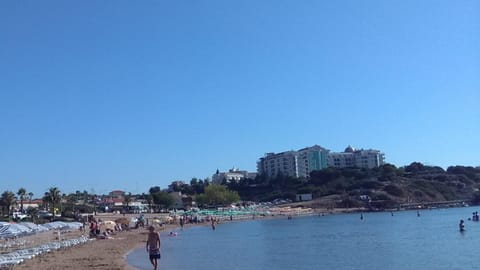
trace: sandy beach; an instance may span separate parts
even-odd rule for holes
[[[129,269],[125,263],[124,256],[127,252],[141,243],[144,237],[145,230],[141,229],[139,230],[134,230],[116,235],[114,239],[99,240],[91,241],[82,245],[77,246],[45,254],[30,260],[14,268],[17,269],[79,269]]]
[[[28,260],[21,264],[15,267],[15,269],[50,269],[54,270],[67,269],[124,269],[133,270],[125,263],[125,257],[128,252],[138,246],[145,245],[147,228],[140,228],[119,232],[112,236],[112,239],[100,239],[90,241],[84,244],[44,254],[38,257]],[[51,231],[47,235],[40,234],[30,237],[32,243],[38,244],[55,240]],[[72,238],[82,236],[83,232],[72,232],[67,236],[62,236],[62,238]],[[102,215],[96,217],[105,220],[113,220],[120,217],[119,215],[114,216]],[[177,227],[177,225],[165,225],[162,230],[166,230]],[[139,215],[129,215],[136,218]]]
[[[91,269],[106,270],[119,269],[134,270],[134,268],[129,266],[125,260],[126,255],[132,250],[137,247],[145,245],[146,241],[147,227],[119,232],[110,239],[105,239],[93,240],[83,244],[49,253],[40,256],[29,260],[15,267],[15,269],[50,269],[54,270],[69,269]],[[34,236],[31,242],[37,244],[54,240],[52,231],[45,235],[40,234]],[[169,231],[179,227],[176,223],[157,228],[157,232]],[[117,215],[100,215],[95,217],[104,220],[113,220],[123,216]],[[86,233],[78,232],[72,232],[62,237],[67,238],[74,238]],[[284,213],[279,215],[263,217],[256,217],[258,219],[285,217]],[[144,216],[148,219],[159,216],[157,213]],[[128,215],[125,217],[138,217],[138,215]],[[196,226],[192,224],[186,224],[185,227]],[[200,226],[210,224],[208,223],[199,223]]]

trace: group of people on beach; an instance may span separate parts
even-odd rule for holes
[[[92,219],[91,219],[89,228],[90,230],[90,237],[95,237],[100,234],[100,226],[99,221],[98,221],[94,218]]]
[[[113,229],[109,227],[105,228],[103,233],[101,233],[101,226],[102,222],[101,219],[97,219],[93,218],[90,221],[89,229],[90,229],[89,235],[91,238],[104,239],[112,239],[111,235],[115,234],[115,232],[119,232],[124,230],[122,224],[118,224],[118,223],[114,225]]]

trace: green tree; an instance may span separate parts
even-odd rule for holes
[[[149,211],[152,209],[153,199],[151,194],[146,194],[145,196],[145,200],[146,200],[148,205]]]
[[[200,180],[196,178],[192,178],[190,182],[191,189],[192,195],[203,193],[204,191],[205,184],[203,180]]]
[[[65,196],[65,199],[66,203],[65,203],[63,208],[63,212],[71,211],[73,213],[76,211],[75,206],[77,202],[77,195],[76,193],[72,193],[70,194]]]
[[[169,193],[162,191],[151,194],[152,198],[152,199],[155,205],[160,206],[162,206],[168,209],[169,208],[173,205],[174,201],[174,199]]]
[[[37,223],[38,223],[38,210],[39,212],[38,208],[28,207],[26,210],[27,216],[28,214],[31,218],[32,222]]]
[[[16,202],[15,195],[13,192],[9,191],[6,191],[2,193],[0,200],[2,206],[2,212],[4,216],[5,214],[5,209],[9,218],[11,213],[11,208]]]
[[[90,200],[90,196],[91,197],[89,193],[87,192],[89,191],[84,190],[83,192],[83,196],[84,204],[88,204]]]
[[[422,163],[418,162],[412,162],[411,164],[405,167],[405,172],[414,173],[416,173],[424,170],[425,168],[425,167]]]
[[[153,206],[149,207],[155,211],[158,211],[158,205],[155,201],[154,198],[156,193],[161,192],[161,188],[158,186],[154,186],[149,189],[149,196],[150,202],[152,205]]]
[[[216,205],[224,205],[232,203],[237,201],[241,199],[240,198],[237,192],[228,190],[226,186],[215,184],[210,184],[209,186],[205,187],[205,192],[206,200],[209,204]]]
[[[124,211],[128,211],[129,209],[129,205],[132,201],[132,195],[130,192],[124,196],[124,200],[123,204],[124,203],[126,207],[125,206],[126,210],[125,208]]]
[[[160,187],[158,186],[153,186],[155,187],[151,187],[149,190],[150,195],[151,194],[156,193],[161,191]]]
[[[55,217],[55,207],[60,203],[61,199],[61,191],[56,187],[52,187],[44,194],[43,201],[46,202],[49,206],[50,210],[52,213],[52,219],[56,218]]]
[[[229,204],[234,203],[240,201],[240,197],[238,193],[234,191],[228,191],[225,198],[226,200],[226,204]]]
[[[23,207],[23,203],[26,197],[26,189],[24,188],[20,188],[17,192],[18,197],[20,200],[20,212],[22,212],[23,214],[24,211]]]
[[[203,193],[202,194],[198,194],[195,196],[195,200],[198,206],[202,207],[206,205],[207,204],[208,204],[207,196]]]

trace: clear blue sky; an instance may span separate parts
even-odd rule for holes
[[[23,187],[40,197],[52,185],[67,193],[75,190],[104,193],[118,188],[133,193],[147,192],[151,186],[165,187],[173,181],[211,177],[218,167],[222,172],[234,166],[251,171],[256,171],[256,161],[267,152],[280,152],[318,144],[332,151],[341,151],[349,144],[356,147],[379,149],[385,153],[387,162],[401,167],[415,161],[446,167],[452,165],[480,166],[480,1],[425,0],[309,1],[256,0],[236,1],[33,1],[1,1],[0,9],[0,192]]]

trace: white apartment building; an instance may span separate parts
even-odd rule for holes
[[[251,179],[255,179],[257,173],[254,172],[242,171],[237,168],[234,167],[227,172],[221,172],[217,169],[216,173],[212,176],[212,183],[219,184],[221,184],[225,179],[227,183],[234,181],[237,182],[245,178]]]
[[[323,169],[327,167],[327,160],[328,150],[317,145],[301,149],[297,151],[289,151],[278,153],[268,153],[257,162],[257,173],[266,175],[268,177],[275,177],[281,174],[281,175],[295,177],[309,177],[311,171]]]
[[[328,167],[345,168],[355,167],[362,168],[373,168],[378,167],[385,164],[385,158],[384,154],[378,150],[369,149],[367,150],[362,149],[358,150],[348,145],[344,152],[340,152],[336,153],[335,152],[329,153],[328,158]]]

